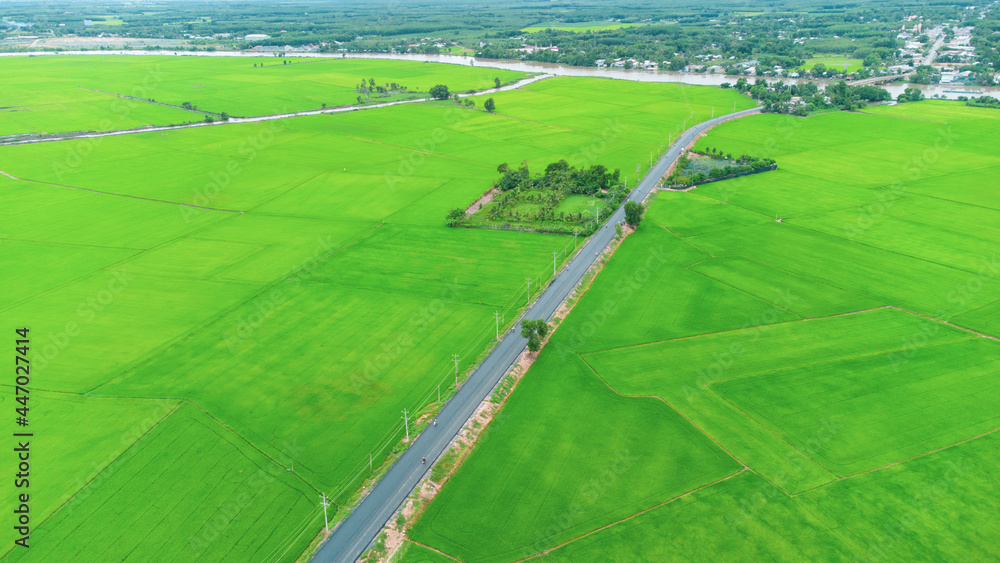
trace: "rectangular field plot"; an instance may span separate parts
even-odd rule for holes
[[[878,301],[814,280],[806,280],[790,272],[753,260],[738,256],[719,256],[694,265],[691,270],[741,290],[803,317],[812,318],[874,308],[883,305]]]
[[[821,522],[784,493],[751,472],[744,472],[729,479],[553,550],[544,561],[561,562],[594,561],[852,561],[857,554],[849,544],[827,529]]]
[[[13,474],[6,495],[0,498],[0,510],[11,515],[17,507],[17,493],[30,493],[30,517],[36,525],[57,511],[72,512],[79,508],[84,498],[89,496],[101,475],[116,472],[122,456],[135,442],[167,416],[180,404],[178,400],[100,398],[37,390],[30,387],[27,400],[29,427],[16,426],[14,416],[3,417],[0,429],[8,438],[15,432],[32,431],[36,437],[20,438],[29,442],[30,457],[29,488],[15,490]],[[1,392],[5,395],[2,403],[13,416],[15,407],[21,407],[23,403],[15,403],[15,389],[4,386]],[[0,538],[6,546],[12,546],[17,535],[11,526],[4,526]],[[12,440],[10,448],[18,447]],[[32,551],[38,546],[32,542]]]
[[[771,217],[714,199],[693,193],[682,193],[663,191],[657,195],[655,205],[650,206],[645,218],[666,228],[676,235],[683,237],[701,234],[718,230],[725,230],[774,221]]]
[[[45,379],[47,388],[70,392],[84,392],[113,378],[142,358],[165,348],[175,339],[180,338],[251,295],[259,287],[251,284],[165,277],[138,273],[124,265],[97,271],[82,278],[26,300],[4,310],[5,318],[22,319],[44,336],[36,345],[32,365]],[[162,396],[156,392],[145,396]]]
[[[394,421],[402,408],[416,409],[433,400],[438,383],[448,384],[453,368],[450,354],[461,353],[460,369],[465,369],[481,348],[494,335],[493,308],[450,299],[450,295],[408,295],[309,282],[297,278],[272,287],[212,321],[153,358],[99,389],[102,395],[145,397],[155,393],[188,398],[254,442],[255,446],[274,456],[286,441],[295,441],[304,447],[296,456],[295,468],[304,478],[328,488],[357,477],[354,472],[363,462],[365,478],[368,474],[368,454],[374,452],[376,461],[387,438],[397,441],[403,429]]]
[[[526,557],[739,471],[741,466],[664,403],[651,398],[624,398],[606,387],[578,358],[565,361],[553,353],[540,357],[502,411],[442,492],[432,501],[412,532],[412,538],[467,561],[511,561]]]
[[[771,223],[729,231],[721,231],[690,238],[689,242],[717,254],[737,254],[795,273],[802,278],[832,285],[850,293],[870,298],[880,302],[931,315],[946,311],[958,314],[997,299],[998,291],[993,289],[971,293],[956,307],[953,293],[967,285],[975,274],[920,258],[855,243],[840,237],[784,223]]]
[[[184,406],[155,428],[121,458],[110,471],[81,492],[86,498],[73,505],[73,510],[61,510],[33,531],[31,549],[16,549],[8,558],[13,561],[124,560],[128,559],[172,561],[187,560],[294,561],[310,538],[301,537],[302,529],[319,514],[314,509],[315,492],[275,461],[267,458],[194,407]]]
[[[739,378],[775,371],[790,366],[804,366],[820,361],[828,362],[850,358],[867,358],[876,366],[890,358],[901,358],[902,350],[919,338],[926,346],[975,338],[972,334],[892,309],[879,309],[869,312],[805,321],[794,321],[587,354],[583,357],[615,390],[629,396],[656,396],[666,401],[714,438],[733,455],[778,486],[789,492],[802,491],[832,480],[832,473],[758,424],[706,387],[711,381]],[[817,421],[825,434],[832,426],[827,419]]]
[[[997,494],[1000,484],[996,469],[1000,455],[1000,432],[990,434],[939,452],[878,471],[843,480],[796,497],[800,504],[860,551],[856,560],[873,561],[994,561],[1000,559],[1000,521]]]
[[[633,236],[626,239],[587,293],[593,297],[578,304],[579,315],[588,319],[569,330],[578,330],[574,338],[562,342],[574,352],[586,352],[746,327],[758,324],[793,320],[797,316],[760,299],[687,269],[688,265],[707,258],[707,254],[700,252],[655,224],[647,222],[640,226],[641,237]]]
[[[740,379],[711,383],[709,387],[803,452],[841,476],[868,470],[946,446],[1000,426],[1000,343],[983,339],[976,339],[908,350],[889,358],[866,357],[802,366]],[[821,428],[828,421],[826,432]]]

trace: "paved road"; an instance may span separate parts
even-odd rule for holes
[[[527,341],[517,330],[508,333],[494,350],[471,375],[455,396],[444,405],[437,418],[439,424],[426,428],[347,518],[335,530],[313,559],[313,563],[353,563],[370,544],[430,468],[431,462],[440,456],[478,406],[489,394],[525,348]],[[600,252],[606,248],[615,236],[614,224],[624,220],[624,212],[621,206],[585,245],[582,250],[549,285],[526,313],[525,318],[550,318],[581,280]],[[686,131],[656,164],[629,196],[629,200],[642,202],[684,148],[706,129],[724,120],[757,113],[759,108],[725,115],[697,125]],[[429,460],[426,465],[420,461],[424,456]]]

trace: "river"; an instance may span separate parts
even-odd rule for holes
[[[725,82],[734,83],[739,77],[730,75],[694,73],[660,70],[620,69],[569,66],[560,64],[531,61],[483,59],[468,56],[385,53],[347,53],[346,57],[339,53],[307,53],[291,52],[286,54],[286,58],[317,58],[338,59],[343,58],[397,60],[440,63],[493,68],[534,73],[541,73],[559,76],[586,77],[600,77],[643,82],[678,83],[694,85],[718,86]],[[89,50],[85,51],[37,52],[22,52],[0,53],[0,57],[13,56],[102,55],[203,56],[216,57],[274,57],[272,53],[245,51],[102,50],[98,51]],[[929,98],[956,99],[961,96],[989,95],[1000,99],[1000,87],[991,87],[954,85],[889,83],[881,86],[895,97],[909,87],[919,88]],[[799,83],[809,81],[804,79],[782,78],[785,83]],[[818,79],[811,81],[821,86],[829,84],[829,80]],[[776,82],[779,78],[768,78],[769,82]]]

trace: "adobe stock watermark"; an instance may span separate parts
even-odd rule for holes
[[[90,137],[65,142],[66,153],[63,159],[52,163],[52,170],[58,182],[63,182],[67,174],[80,167],[88,156],[103,143],[105,137]],[[141,83],[133,85],[129,95],[139,98],[146,99],[150,98],[154,90],[164,81],[167,74],[157,65],[147,65],[145,75]],[[111,113],[126,119],[141,102],[127,98],[117,97],[111,104]],[[98,121],[96,131],[109,131],[115,123],[111,118],[103,118]]]
[[[70,492],[64,495],[61,502],[65,506],[61,509],[71,513],[82,502],[89,498],[114,476],[122,463],[121,456],[153,428],[178,407],[178,402],[164,399],[156,399],[149,413],[120,434],[118,445],[97,461],[93,462],[90,470],[86,473],[78,476]]]
[[[64,351],[68,348],[73,339],[81,335],[85,327],[94,322],[116,299],[120,294],[126,290],[134,279],[134,275],[124,269],[109,272],[109,278],[101,289],[91,296],[81,300],[76,307],[76,320],[69,321],[59,330],[48,333],[43,341],[35,346],[33,352],[33,366],[37,371],[42,371]]]
[[[366,359],[363,371],[351,373],[351,383],[355,394],[362,395],[376,388],[380,380],[396,361],[420,342],[426,334],[437,326],[437,321],[460,296],[462,287],[456,280],[451,280],[441,290],[439,296],[421,307],[410,316],[405,327],[390,340],[380,344],[374,355]]]
[[[882,526],[881,532],[877,537],[866,542],[864,546],[864,556],[861,560],[870,561],[880,561],[894,559],[898,554],[894,552],[895,545],[907,534],[918,534],[929,518],[941,516],[941,512],[935,507],[943,500],[947,498],[955,485],[962,481],[969,470],[964,465],[962,457],[946,460],[947,469],[932,484],[919,490],[902,512],[891,512],[892,518],[885,518],[885,513],[881,513],[879,520]]]
[[[905,182],[915,182],[924,178],[927,173],[955,143],[958,137],[949,125],[939,129],[937,137],[933,144],[903,164],[901,171],[902,180],[897,180],[874,191],[876,201],[865,205],[858,208],[858,215],[853,223],[846,223],[843,228],[845,237],[849,240],[854,241],[875,225],[879,220],[885,216],[895,203],[909,191]]]
[[[196,557],[202,554],[251,505],[266,488],[277,481],[287,470],[274,463],[265,464],[250,472],[241,483],[239,490],[205,519],[200,529],[191,538],[188,543],[192,556]],[[286,466],[305,450],[296,442],[285,442],[276,462]],[[268,497],[265,502],[270,503],[272,498]]]
[[[971,274],[964,280],[957,285],[945,296],[945,300],[951,306],[937,312],[932,319],[924,319],[913,334],[903,338],[900,350],[887,353],[887,359],[892,366],[894,371],[898,373],[905,364],[916,356],[919,351],[931,343],[931,339],[944,329],[943,323],[950,322],[955,316],[964,311],[965,306],[988,286],[995,283],[1000,275],[1000,263],[995,254],[987,258],[980,258],[977,272]]]
[[[433,154],[436,149],[448,142],[450,137],[449,132],[459,132],[463,130],[466,122],[476,116],[476,110],[453,107],[445,110],[443,120],[447,125],[434,128],[424,137],[415,141],[416,149],[409,150],[407,156],[400,156],[395,171],[385,171],[383,177],[390,192],[394,192],[398,186],[414,175],[419,168],[425,163],[429,154]]]
[[[665,252],[663,245],[651,249],[644,262],[632,272],[616,282],[614,286],[614,294],[606,298],[595,307],[590,309],[585,320],[581,323],[574,323],[567,339],[558,339],[554,351],[563,361],[573,355],[602,327],[607,323],[608,319],[618,311],[622,301],[628,301],[652,278],[653,274],[665,266],[672,255]]]
[[[581,169],[585,169],[597,162],[599,157],[607,151],[609,143],[617,139],[628,129],[628,125],[621,122],[620,117],[616,116],[613,120],[609,118],[604,119],[605,125],[599,137],[595,139],[589,144],[581,149],[569,158],[570,165]]]
[[[335,243],[331,235],[325,235],[318,238],[312,253],[298,267],[293,268],[283,277],[284,281],[274,286],[251,301],[251,310],[240,315],[231,330],[224,333],[223,339],[230,353],[235,354],[245,346],[252,339],[255,332],[269,319],[274,316],[279,307],[290,299],[293,293],[298,290],[308,275],[312,272],[327,258]]]
[[[769,476],[771,481],[779,486],[773,485],[767,481],[761,480],[755,491],[751,494],[739,497],[739,506],[726,514],[726,521],[733,533],[740,533],[746,527],[755,522],[760,512],[772,501],[785,493],[779,488],[798,478],[802,472],[804,463],[799,453],[812,457],[822,454],[828,444],[834,440],[842,428],[835,415],[823,419],[812,437],[806,441],[802,448],[788,451],[784,456],[785,466],[790,468],[791,472],[781,469]]]
[[[737,334],[740,338],[712,354],[713,361],[707,366],[696,370],[697,376],[693,385],[684,384],[683,389],[686,399],[689,404],[697,401],[705,392],[706,387],[710,382],[725,378],[734,370],[740,360],[748,351],[751,345],[759,341],[766,330],[780,320],[783,314],[800,298],[787,288],[783,291],[776,292],[771,301],[771,306],[749,318]]]
[[[188,223],[196,216],[203,212],[214,203],[214,198],[230,186],[244,171],[246,166],[273,143],[278,133],[287,130],[278,120],[267,120],[262,123],[255,133],[246,135],[237,147],[237,155],[228,159],[225,166],[208,174],[209,181],[201,187],[194,188],[191,203],[196,207],[185,205],[179,207],[183,220]]]
[[[612,487],[616,485],[636,462],[636,458],[627,450],[623,449],[615,452],[609,467],[596,476],[588,480],[578,487],[572,501],[564,512],[552,516],[550,523],[546,528],[535,530],[535,539],[524,547],[522,552],[523,558],[531,557],[549,547],[552,539],[570,529],[584,518],[589,508],[595,505],[608,494]]]
[[[798,117],[786,114],[782,114],[775,126],[774,133],[764,140],[757,153],[760,158],[772,158],[795,137],[796,133],[805,125],[805,118]],[[718,198],[724,201],[728,201],[730,197],[734,196],[744,189],[752,176],[741,176],[736,178],[717,183]]]

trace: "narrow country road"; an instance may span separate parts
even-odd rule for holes
[[[420,98],[367,105],[351,105],[249,117],[230,117],[227,121],[220,120],[209,123],[202,121],[177,125],[149,126],[120,130],[99,131],[90,133],[68,132],[43,138],[6,141],[0,141],[0,146],[8,146],[80,139],[84,139],[186,129],[200,127],[215,127],[229,125],[261,122],[313,115],[342,113],[381,108],[405,104],[432,101],[432,98]],[[469,93],[457,93],[458,98],[462,98],[515,90],[524,86],[553,76],[548,73],[522,79],[514,83],[505,86]]]
[[[441,455],[482,401],[486,399],[499,381],[526,347],[527,341],[517,330],[507,333],[496,347],[470,376],[455,395],[442,408],[437,418],[438,423],[425,429],[346,519],[337,526],[313,559],[313,563],[349,563],[357,560],[431,467],[431,463]],[[619,207],[575,257],[557,276],[531,306],[523,318],[550,318],[577,285],[602,251],[609,245],[616,233],[613,225],[624,220],[623,207]],[[684,148],[705,130],[723,121],[758,113],[760,107],[721,116],[699,124],[684,132],[630,194],[628,200],[642,202]],[[421,463],[421,458],[428,458],[428,464]]]

